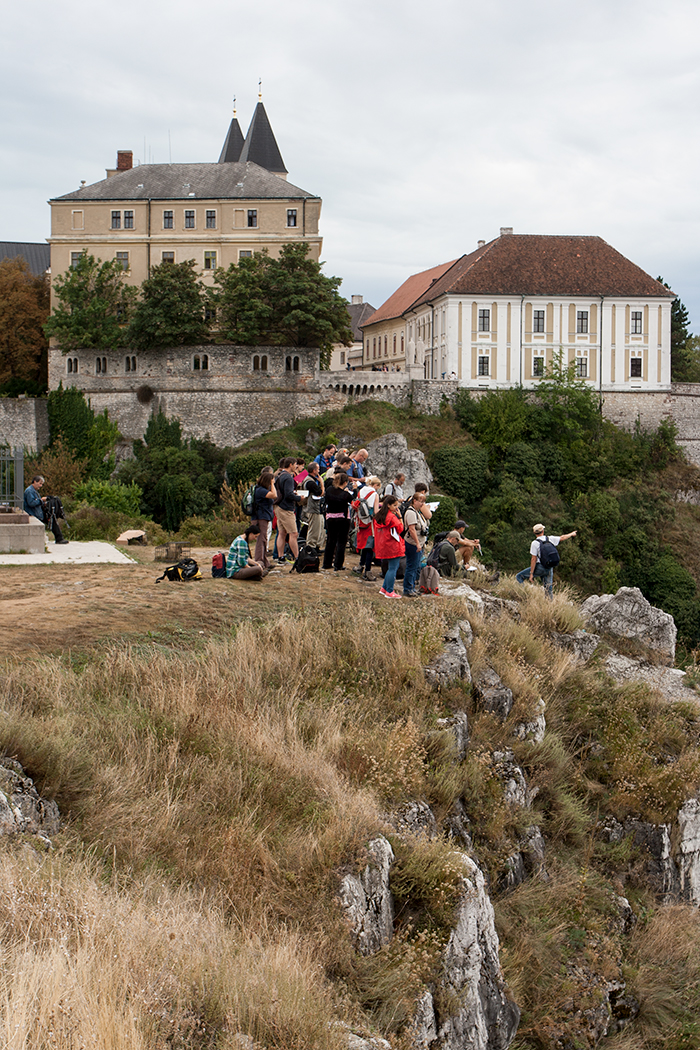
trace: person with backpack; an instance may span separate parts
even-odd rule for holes
[[[320,473],[325,473],[333,464],[336,453],[336,446],[331,444],[324,447],[324,451],[317,456],[316,456],[314,461],[319,467]]]
[[[537,578],[542,580],[548,598],[553,598],[553,570],[559,564],[560,558],[557,548],[560,542],[576,536],[577,530],[559,536],[545,535],[545,527],[542,523],[538,523],[532,527],[535,537],[531,544],[530,551],[531,559],[530,566],[517,574],[516,579],[519,583],[532,582]]]
[[[325,488],[324,481],[320,474],[319,463],[315,460],[308,464],[308,476],[304,483],[304,487],[308,493],[307,508],[306,507],[308,525],[306,541],[307,545],[322,549],[324,545],[324,498]]]
[[[403,485],[405,481],[405,474],[400,472],[395,475],[394,480],[387,483],[383,492],[383,496],[390,495],[396,495],[401,502],[404,498]]]
[[[456,575],[458,570],[458,566],[456,554],[456,550],[459,546],[460,536],[458,531],[452,530],[447,535],[446,539],[435,546],[438,550],[437,556],[438,562],[437,566],[440,577],[451,577]]]
[[[376,578],[371,572],[374,555],[374,519],[380,506],[380,502],[378,493],[381,486],[381,478],[371,474],[366,480],[366,484],[360,488],[352,505],[355,523],[357,527],[356,548],[360,556],[359,566],[352,571],[366,581],[373,582]]]
[[[262,579],[268,572],[261,564],[250,557],[249,541],[251,536],[257,537],[260,532],[259,526],[251,524],[246,529],[244,533],[234,538],[229,550],[226,563],[226,577],[239,580],[256,579]]]
[[[406,561],[406,567],[403,584],[403,597],[418,597],[416,586],[421,565],[423,549],[427,539],[429,528],[428,523],[422,512],[426,499],[425,492],[415,492],[410,503],[403,517]]]
[[[276,560],[282,563],[285,559],[285,545],[287,541],[295,561],[299,554],[297,537],[298,533],[295,509],[303,501],[296,491],[294,478],[289,469],[296,463],[296,457],[285,457],[282,461],[281,468],[276,480],[276,486],[278,494],[276,502],[276,513],[278,528]]]
[[[267,551],[268,538],[275,511],[274,502],[277,498],[277,493],[271,469],[265,469],[257,480],[253,495],[253,506],[251,514],[251,525],[257,525],[259,530],[256,540],[254,560],[262,565],[264,569],[269,569],[269,563]]]

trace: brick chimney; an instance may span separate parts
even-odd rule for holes
[[[363,295],[357,295],[353,294],[351,298],[351,303],[354,305],[358,305],[363,303]]]
[[[117,153],[117,171],[122,171],[131,170],[133,166],[133,152],[130,150],[119,150]]]

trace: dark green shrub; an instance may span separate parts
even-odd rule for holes
[[[270,465],[277,466],[276,461],[273,462],[270,452],[254,452],[242,455],[227,464],[226,469],[226,475],[229,485],[234,489],[239,483],[249,484],[256,480],[265,466]]]
[[[445,447],[435,451],[431,457],[430,466],[440,487],[451,495],[468,503],[476,502],[482,495],[486,487],[488,464],[488,455],[485,449],[477,448],[455,448]]]
[[[430,520],[429,531],[429,537],[433,537],[440,532],[444,532],[452,530],[457,520],[457,515],[454,502],[448,497],[440,497],[439,505],[434,512]]]
[[[103,481],[91,479],[78,485],[75,491],[76,500],[89,504],[93,507],[120,512],[127,515],[136,516],[140,514],[140,502],[142,495],[141,489],[134,483],[127,485],[119,482]]]

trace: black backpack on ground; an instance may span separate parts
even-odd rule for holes
[[[195,579],[201,579],[202,575],[200,571],[197,562],[193,559],[188,558],[180,560],[177,564],[165,568],[162,576],[158,577],[155,582],[159,582],[165,579],[174,582],[178,582]]]
[[[545,569],[549,570],[555,568],[560,562],[560,556],[556,546],[545,536],[544,539],[537,539],[540,546],[540,552],[539,557],[540,563]]]
[[[317,547],[305,544],[300,550],[297,558],[289,572],[306,573],[315,573],[319,572],[320,564],[320,553]]]
[[[444,538],[440,540],[437,536],[427,560],[427,565],[438,569],[439,565],[439,559],[440,551],[444,542],[448,542]]]

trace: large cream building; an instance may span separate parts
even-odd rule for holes
[[[131,151],[119,151],[116,169],[108,169],[106,179],[51,200],[51,272],[54,277],[70,268],[84,252],[104,261],[114,259],[121,261],[130,284],[141,285],[153,266],[165,261],[179,262],[194,259],[206,282],[210,282],[217,267],[237,263],[240,258],[266,249],[275,257],[285,243],[307,242],[312,259],[319,260],[322,242],[319,232],[321,198],[287,182],[287,172],[262,102],[258,103],[245,140],[234,114],[218,163],[170,164],[145,164],[134,167]]]
[[[657,390],[670,388],[671,292],[597,236],[516,235],[506,227],[490,243],[480,242],[477,251],[409,278],[363,326],[365,367],[396,367],[420,373],[427,379],[455,379],[463,386],[492,389],[517,385],[536,386],[556,357],[574,366],[576,376],[603,390]]]

